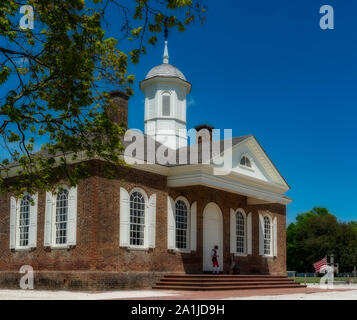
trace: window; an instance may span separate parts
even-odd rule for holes
[[[179,249],[186,249],[188,248],[187,244],[188,236],[188,216],[187,211],[188,213],[187,207],[184,201],[180,200],[176,201],[175,209],[176,241],[176,248]]]
[[[168,94],[164,94],[162,97],[162,115],[165,116],[170,116],[170,95]]]
[[[145,232],[145,203],[144,196],[139,192],[133,192],[130,196],[130,245],[137,246],[144,246]]]
[[[273,217],[270,213],[259,213],[259,255],[266,257],[276,257],[278,252],[277,231],[277,217]]]
[[[252,168],[252,165],[250,160],[247,156],[243,156],[240,161],[240,165],[245,167]]]
[[[30,215],[31,197],[27,195],[21,199],[19,216],[18,225],[18,230],[19,234],[18,245],[20,247],[27,247],[29,244],[29,237],[30,219]]]
[[[144,189],[137,187],[133,188],[130,193],[124,188],[120,186],[120,209],[119,242],[121,247],[143,250],[151,248],[155,248],[156,238],[156,194],[152,194],[149,198]]]
[[[236,252],[242,254],[246,253],[245,252],[245,235],[246,237],[245,230],[245,219],[242,213],[241,212],[237,212],[236,217]]]
[[[77,234],[77,186],[73,187],[69,187],[66,185],[62,185],[53,193],[50,191],[46,191],[45,214],[44,239],[44,247],[51,247],[55,249],[61,249],[65,248],[68,249],[77,244],[76,240]]]
[[[19,250],[27,250],[37,247],[37,218],[38,198],[38,194],[29,195],[27,192],[22,198],[10,197],[10,237],[9,241],[10,249]]]
[[[67,244],[67,237],[68,215],[68,197],[69,193],[68,190],[63,190],[57,195],[56,204],[55,227],[55,244],[58,245],[63,245]]]
[[[272,238],[271,229],[271,221],[269,217],[265,215],[264,220],[264,255],[271,255],[271,242]]]

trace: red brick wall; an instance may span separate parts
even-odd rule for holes
[[[224,237],[223,241],[224,245],[223,251],[224,263],[224,270],[228,271],[230,264],[230,208],[234,209],[241,208],[247,213],[252,212],[252,239],[253,245],[252,256],[242,257],[234,257],[241,269],[241,272],[248,273],[253,272],[257,272],[275,274],[281,274],[286,272],[286,213],[285,206],[277,204],[261,205],[247,205],[246,197],[231,193],[202,186],[169,189],[169,193],[174,199],[180,196],[185,196],[191,204],[197,200],[197,252],[194,261],[191,262],[192,266],[198,272],[202,271],[203,247],[203,212],[206,205],[211,202],[216,203],[221,209],[223,216],[223,233]],[[278,256],[273,258],[268,258],[259,256],[259,213],[268,212],[273,218],[277,216],[278,234]]]
[[[93,218],[97,213],[93,201],[87,201],[96,197],[93,188],[93,182],[96,178],[92,177],[82,181],[78,187],[78,207],[77,230],[77,245],[74,249],[68,250],[64,249],[50,250],[44,247],[44,232],[45,210],[45,204],[46,196],[45,192],[39,192],[38,203],[37,238],[37,248],[32,251],[12,251],[9,249],[10,215],[10,195],[0,196],[0,270],[18,270],[22,265],[26,264],[30,265],[36,270],[87,270],[90,268],[92,240],[94,238],[91,232],[93,224]]]
[[[10,251],[9,243],[10,195],[0,196],[0,271],[17,271],[24,264],[30,265],[37,271],[71,271],[132,272],[132,274],[144,272],[202,272],[202,237],[203,211],[205,206],[210,202],[215,202],[223,212],[224,256],[224,270],[228,270],[230,263],[230,221],[230,208],[243,208],[247,213],[252,211],[253,247],[253,256],[236,258],[243,272],[286,273],[285,205],[263,205],[247,206],[246,197],[202,186],[183,188],[168,189],[166,185],[166,177],[130,168],[118,168],[117,177],[113,179],[106,178],[101,174],[100,163],[97,163],[97,168],[91,177],[80,182],[78,190],[77,245],[71,250],[53,250],[45,249],[43,245],[45,210],[45,192],[39,192],[37,248],[30,252]],[[144,189],[149,198],[154,192],[157,196],[156,221],[156,248],[148,251],[129,250],[119,246],[120,186],[129,191],[136,186]],[[181,195],[186,197],[190,203],[197,201],[197,251],[189,253],[170,253],[167,249],[167,198],[168,194],[174,199]],[[258,255],[258,214],[262,211],[268,211],[274,217],[278,218],[278,258],[263,258]]]

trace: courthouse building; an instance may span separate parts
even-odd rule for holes
[[[0,195],[0,286],[16,287],[21,276],[18,272],[22,265],[31,265],[35,272],[35,287],[40,288],[118,288],[149,287],[166,273],[203,273],[212,271],[211,251],[216,244],[219,248],[219,263],[221,273],[228,273],[234,264],[239,267],[242,274],[259,274],[282,275],[286,273],[286,206],[291,200],[284,195],[290,188],[253,135],[231,138],[232,168],[228,174],[220,175],[214,174],[217,167],[214,161],[180,164],[141,163],[117,167],[115,178],[109,178],[104,174],[102,160],[91,159],[91,176],[81,180],[75,188],[69,187],[65,180],[59,181],[52,191],[38,190],[37,194],[26,194],[19,199],[10,194]],[[171,149],[186,149],[188,155],[194,150],[194,143],[187,144],[187,137],[182,129],[186,129],[186,99],[191,89],[190,82],[179,69],[170,64],[166,41],[163,63],[151,69],[144,80],[140,81],[140,87],[145,95],[145,113],[144,118],[145,138],[155,140],[155,147],[165,146]],[[114,91],[111,97],[118,107],[118,121],[127,121],[129,97],[119,91]],[[211,133],[212,127],[204,125],[200,127]],[[201,122],[205,122],[203,109]],[[203,143],[198,138],[197,146]]]

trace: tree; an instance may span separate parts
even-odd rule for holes
[[[134,76],[127,73],[128,63],[138,63],[141,55],[146,53],[146,45],[155,45],[158,35],[165,28],[177,28],[181,32],[197,18],[202,22],[205,9],[199,1],[191,0],[125,0],[28,0],[2,0],[0,4],[0,86],[7,86],[7,94],[0,102],[0,141],[8,155],[0,165],[0,192],[15,192],[19,195],[25,191],[32,192],[36,189],[49,189],[58,178],[64,177],[74,186],[80,178],[88,174],[85,160],[97,157],[113,164],[122,164],[119,156],[122,150],[121,137],[125,131],[125,124],[117,125],[108,116],[107,110],[112,107],[108,93],[110,88],[119,86],[129,94],[133,94],[130,86],[134,81]],[[106,32],[103,27],[108,10],[115,10],[122,21],[121,39],[106,37]],[[30,5],[35,10],[35,28],[20,29],[18,14],[22,5]],[[119,48],[123,41],[131,41],[134,49],[126,53]],[[17,178],[9,179],[12,162],[17,165]],[[73,167],[68,163],[81,157],[81,165]],[[44,142],[41,152],[34,152],[37,144]]]
[[[357,232],[355,228],[355,222],[346,223],[338,222],[337,218],[325,208],[314,208],[310,211],[296,216],[296,223],[291,223],[287,229],[287,264],[289,270],[296,270],[302,272],[314,272],[313,263],[321,259],[326,255],[335,254],[335,261],[339,263],[341,271],[350,271],[357,262]]]
[[[354,266],[357,266],[357,230],[353,227],[357,222],[352,222],[348,223],[340,223],[339,233],[337,235],[337,239],[336,252],[338,253],[337,258],[338,258],[337,262],[339,262],[341,271],[345,271],[349,272],[353,270]]]

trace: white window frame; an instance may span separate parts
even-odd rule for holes
[[[263,217],[263,223],[264,221],[263,228],[263,256],[268,257],[273,257],[273,245],[274,241],[273,236],[274,238],[273,225],[273,221],[272,217],[268,214],[264,214]],[[270,227],[270,253],[268,254],[265,253],[265,218],[267,218],[269,219]]]
[[[184,197],[183,196],[179,196],[175,201],[174,213],[175,233],[175,250],[183,252],[187,252],[191,251],[191,213],[189,201]],[[177,231],[176,224],[176,203],[179,201],[183,201],[181,202],[185,203],[187,210],[187,221],[186,240],[186,248],[179,248],[177,247],[176,236],[176,229]]]
[[[235,213],[235,254],[238,256],[246,256],[247,254],[247,238],[248,240],[247,233],[247,216],[244,210],[242,209],[237,209]],[[244,240],[243,247],[243,252],[238,252],[237,247],[237,236],[238,238],[237,229],[237,217],[239,213],[241,214],[243,218],[244,228],[244,235],[243,242]]]
[[[66,185],[61,185],[61,186],[57,188],[55,193],[53,196],[53,206],[52,217],[52,221],[51,230],[52,228],[51,237],[52,235],[51,242],[51,247],[56,248],[68,248],[68,244],[69,226],[69,198],[70,188]],[[67,212],[66,233],[66,243],[58,244],[56,242],[56,225],[57,205],[57,198],[59,194],[60,190],[61,191],[65,189],[68,193],[67,204]]]
[[[23,196],[22,198],[18,198],[16,199],[17,203],[16,208],[16,217],[15,238],[15,246],[16,250],[29,250],[30,248],[30,235],[31,229],[30,231],[31,207],[31,201],[34,201],[33,197],[29,194],[26,192]],[[29,230],[28,231],[28,244],[25,246],[21,246],[20,243],[20,235],[21,233],[20,228],[20,224],[21,206],[22,200],[26,197],[30,197],[29,211],[29,215],[28,220],[29,220],[28,225]]]
[[[38,192],[32,195],[26,192],[25,192],[21,198],[11,197],[11,202],[15,201],[14,210],[10,209],[10,249],[17,251],[27,251],[33,249],[37,247],[37,230],[38,208]],[[29,214],[28,221],[29,219],[28,229],[28,243],[25,247],[20,245],[20,224],[21,204],[22,200],[26,197],[30,197]]]
[[[173,101],[171,92],[167,91],[163,91],[160,96],[160,113],[161,117],[173,118],[172,117],[174,116],[173,109]],[[164,96],[168,96],[170,99],[170,110],[169,115],[164,115],[163,111],[163,98]]]
[[[254,162],[251,156],[246,153],[245,153],[241,155],[239,161],[239,167],[244,168],[242,169],[248,170],[254,172]],[[241,164],[241,162],[244,157],[248,159],[250,161],[251,167],[244,165]]]
[[[130,191],[129,196],[129,222],[128,226],[129,228],[128,233],[129,231],[129,248],[136,249],[148,249],[148,234],[149,214],[149,199],[146,193],[143,189],[136,187]],[[143,245],[132,245],[130,239],[131,226],[130,217],[130,201],[131,195],[136,192],[140,193],[143,196],[144,200],[144,211],[145,209],[144,216],[144,222],[145,220],[144,227],[144,240]]]

